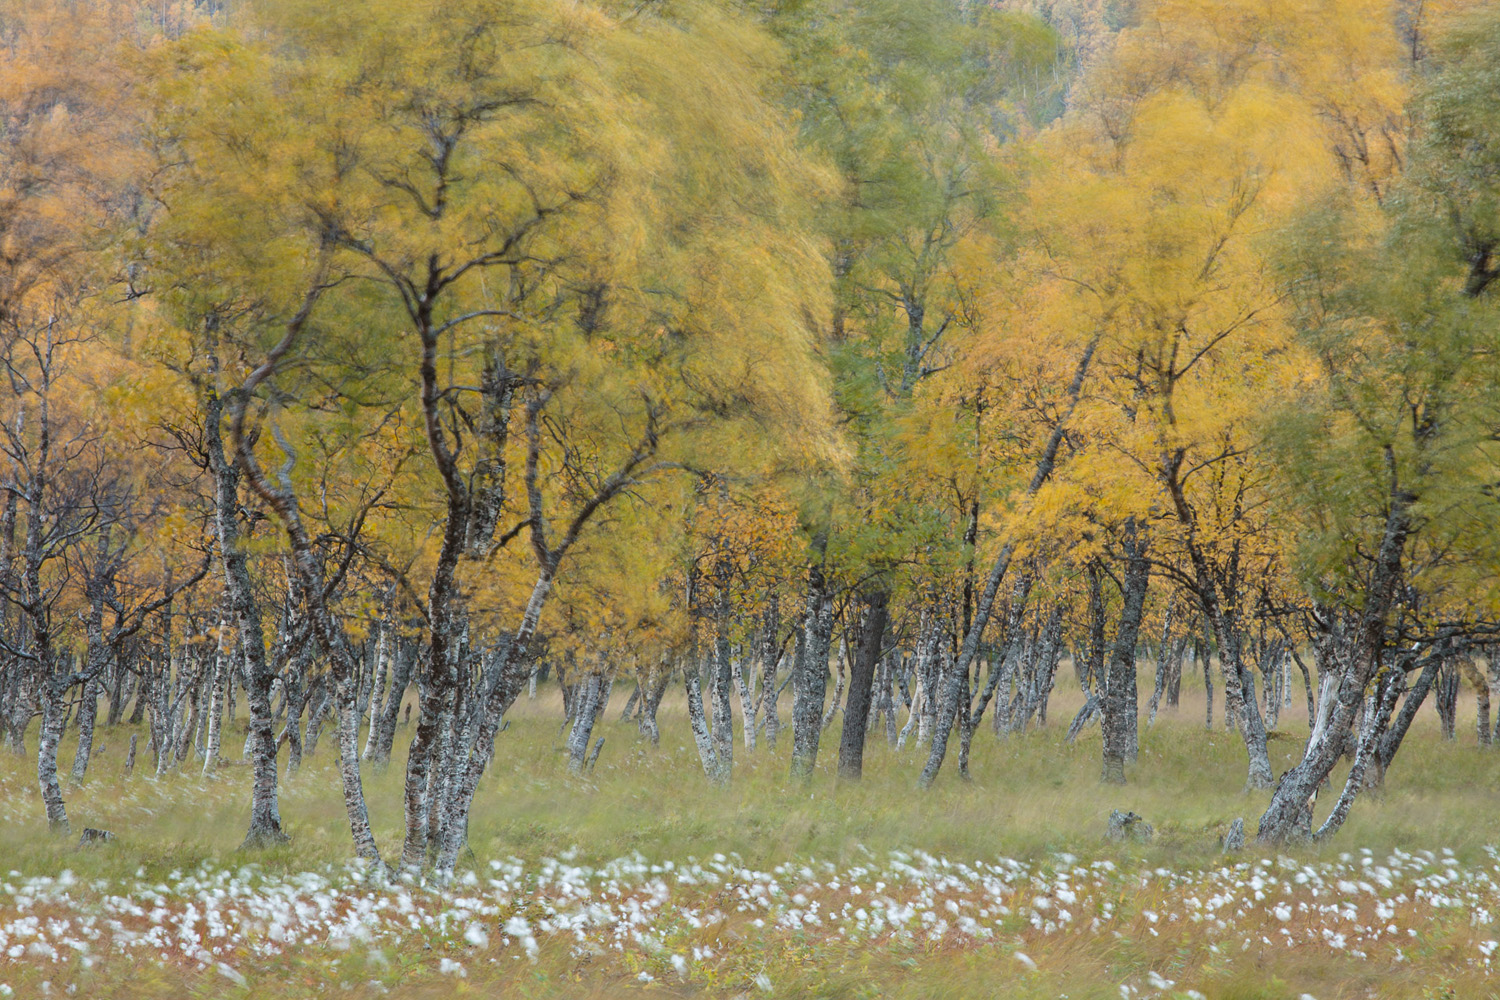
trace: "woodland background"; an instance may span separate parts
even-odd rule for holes
[[[1247,832],[1268,846],[1332,837],[1363,790],[1378,786],[1427,700],[1453,737],[1460,688],[1475,691],[1478,742],[1490,744],[1490,691],[1500,678],[1500,355],[1500,17],[1491,4],[1454,0],[557,2],[516,0],[0,4],[0,719],[9,748],[35,766],[35,822],[66,832],[70,800],[87,799],[98,727],[146,725],[132,768],[213,772],[243,754],[248,847],[284,842],[282,790],[327,732],[356,856],[443,885],[460,867],[482,778],[510,767],[507,710],[560,683],[569,770],[594,771],[610,692],[653,746],[665,692],[679,690],[706,795],[725,794],[748,757],[791,747],[785,795],[861,777],[867,743],[888,740],[922,789],[969,775],[972,747],[1040,726],[1103,731],[1091,770],[1112,784],[1140,778],[1140,733],[1201,685],[1208,729],[1232,728],[1260,819]],[[401,814],[398,832],[372,827],[365,785],[395,757],[405,771],[373,784]],[[1047,714],[1060,669],[1080,697]],[[1296,750],[1272,755],[1276,730],[1295,732]]]

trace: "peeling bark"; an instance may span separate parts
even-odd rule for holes
[[[828,590],[821,566],[816,563],[809,568],[803,638],[794,677],[792,777],[806,780],[811,776],[818,754],[829,664],[828,657],[832,631],[832,597]]]

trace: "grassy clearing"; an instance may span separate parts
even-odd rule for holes
[[[59,960],[0,942],[0,980],[22,996],[70,988],[107,997],[378,995],[440,996],[768,995],[837,997],[1104,996],[1131,996],[1320,997],[1492,995],[1485,943],[1500,930],[1485,922],[1500,906],[1490,854],[1500,757],[1475,746],[1470,713],[1457,743],[1441,741],[1433,714],[1424,712],[1380,794],[1362,799],[1334,843],[1287,858],[1248,853],[1227,863],[1217,837],[1237,815],[1252,828],[1267,796],[1243,792],[1244,752],[1234,734],[1203,731],[1201,699],[1142,731],[1141,759],[1123,790],[1098,784],[1098,729],[1068,748],[1061,736],[1077,695],[1060,691],[1050,727],[1001,742],[986,731],[976,739],[971,783],[949,774],[931,794],[915,791],[916,756],[873,742],[863,783],[840,786],[826,766],[806,789],[786,784],[786,747],[739,756],[732,790],[716,795],[703,783],[679,704],[662,709],[663,747],[652,751],[610,712],[598,771],[584,782],[565,775],[555,698],[519,706],[475,809],[469,865],[477,881],[444,893],[366,888],[341,868],[350,854],[330,744],[283,788],[282,813],[294,842],[250,857],[237,851],[248,814],[246,771],[233,767],[212,778],[120,776],[129,730],[110,730],[87,785],[68,794],[73,825],[109,828],[119,841],[88,851],[46,837],[30,762],[0,758],[0,870],[14,871],[0,897],[0,931],[45,910],[57,921],[105,920],[102,900],[147,898],[136,934],[150,933],[149,914],[176,928],[170,949],[97,943]],[[392,923],[367,912],[351,947],[326,913],[266,953],[275,913],[245,902],[231,952],[205,962],[187,938],[209,943],[203,899],[243,876],[246,894],[357,915],[360,899],[407,899],[416,917]],[[613,907],[648,900],[651,947],[560,929],[579,904],[578,885]],[[399,848],[401,760],[366,784],[378,836],[389,855]],[[888,911],[912,914],[912,927],[857,925],[850,882],[880,878]],[[1110,808],[1133,808],[1156,826],[1150,844],[1109,845],[1102,835]],[[1271,748],[1278,768],[1298,754],[1306,722],[1290,714]],[[762,875],[783,897],[741,912],[729,905]],[[1078,904],[1058,923],[1057,873],[1071,870]],[[506,923],[520,914],[538,943],[534,962]],[[612,877],[599,872],[617,858],[639,858],[646,872]],[[666,863],[707,866],[704,880],[648,871]],[[931,875],[912,876],[898,859],[922,851]],[[818,903],[824,924],[805,923],[798,894]],[[308,870],[323,873],[329,888],[309,889],[294,880]],[[573,870],[577,886],[564,890],[548,871]],[[1388,870],[1386,886],[1358,876],[1373,865]],[[943,889],[944,863],[968,872]],[[1189,901],[1222,900],[1207,917]],[[482,948],[464,934],[476,923],[485,933]],[[70,872],[70,886],[35,882]],[[998,889],[985,873],[1011,872]],[[1315,874],[1297,883],[1298,865]]]

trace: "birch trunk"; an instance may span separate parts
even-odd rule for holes
[[[1120,623],[1105,679],[1102,711],[1103,749],[1103,778],[1107,783],[1125,784],[1125,765],[1136,758],[1134,723],[1138,710],[1136,651],[1149,578],[1149,564],[1146,557],[1147,544],[1132,518],[1125,525],[1121,542],[1126,557],[1121,577],[1122,605]]]
[[[714,618],[713,670],[711,695],[712,713],[712,735],[717,765],[721,771],[723,781],[728,782],[732,775],[734,746],[732,716],[733,665],[729,631],[731,610],[728,566],[726,562],[720,565],[716,574],[718,597]]]
[[[1320,739],[1310,739],[1301,761],[1282,777],[1258,825],[1257,840],[1264,844],[1278,844],[1293,836],[1297,816],[1306,803],[1327,778],[1342,753],[1344,741],[1361,706],[1365,690],[1378,667],[1385,644],[1386,623],[1400,583],[1403,550],[1410,531],[1409,510],[1412,499],[1393,485],[1382,541],[1366,584],[1364,607],[1360,608],[1347,653],[1341,657],[1337,691],[1328,710],[1328,723]],[[1324,628],[1333,628],[1333,620],[1325,620]]]
[[[1187,639],[1185,635],[1179,635],[1173,644],[1167,683],[1167,704],[1175,712],[1179,707],[1184,653],[1187,645]]]
[[[606,702],[605,687],[612,682],[601,672],[592,672],[585,677],[581,684],[575,713],[567,744],[569,772],[575,776],[583,775],[594,728],[597,720],[602,713]]]
[[[379,633],[376,645],[374,677],[369,699],[369,714],[367,735],[361,758],[368,761],[374,757],[382,711],[382,705],[390,671],[390,654],[389,627],[387,622],[382,621],[377,627]]]
[[[81,784],[85,778],[93,747],[100,679],[109,661],[103,630],[103,609],[105,598],[105,588],[96,571],[90,574],[86,585],[90,603],[85,632],[87,641],[85,676],[78,716],[77,748],[70,776],[73,784]],[[101,532],[100,563],[108,558],[108,532]]]
[[[1442,663],[1442,654],[1430,655],[1428,662],[1407,694],[1398,718],[1382,735],[1376,758],[1372,761],[1378,768],[1378,773],[1383,777],[1389,768],[1417,713],[1432,688]]]
[[[1496,657],[1491,647],[1485,651],[1485,667],[1480,669],[1476,682],[1477,719],[1476,726],[1479,743],[1481,747],[1491,746],[1492,738],[1490,712],[1492,696],[1496,687]]]
[[[411,680],[415,658],[411,653],[400,648],[401,644],[396,642],[393,667],[384,706],[378,721],[374,740],[365,746],[366,760],[382,767],[389,763],[403,700]]]
[[[864,596],[865,608],[853,664],[851,668],[848,700],[844,714],[840,741],[838,775],[847,780],[859,780],[862,776],[862,767],[876,670],[880,660],[888,618],[889,593],[884,587],[877,587]]]
[[[16,675],[8,719],[7,746],[12,754],[23,757],[29,756],[25,743],[25,733],[37,709],[38,693],[37,673],[23,661],[17,660],[14,666]]]
[[[1156,662],[1155,683],[1148,707],[1148,726],[1154,726],[1161,700],[1166,689],[1171,660],[1172,644],[1171,634],[1175,602],[1170,603],[1166,612]]]
[[[225,677],[228,671],[223,637],[226,627],[221,621],[218,633],[209,702],[204,753],[203,775],[211,774],[217,767],[221,744]]]
[[[297,649],[287,666],[288,682],[284,686],[283,700],[286,709],[282,735],[278,739],[278,743],[286,742],[288,749],[286,768],[286,775],[288,779],[299,771],[302,765],[304,749],[303,732],[303,716],[314,686],[306,680],[307,662],[310,657],[306,635],[302,637],[300,642],[296,642]]]
[[[746,664],[737,657],[733,664],[733,679],[741,707],[742,725],[742,732],[746,753],[754,753],[756,746],[756,734],[758,727],[756,713],[758,702],[752,695],[750,681],[747,677]]]
[[[801,779],[809,778],[816,763],[819,745],[828,671],[828,657],[832,628],[832,599],[828,591],[821,566],[814,564],[809,570],[802,651],[798,658],[794,684],[792,776]]]
[[[93,748],[96,718],[97,714],[98,686],[97,673],[90,669],[87,678],[83,684],[77,719],[77,747],[71,771],[70,779],[75,784],[81,784],[84,780]]]
[[[1378,744],[1388,725],[1395,701],[1405,686],[1403,673],[1394,670],[1366,700],[1363,726],[1357,744],[1355,757],[1341,794],[1334,807],[1314,836],[1314,840],[1323,840],[1333,835],[1344,823],[1355,799],[1364,785],[1367,770],[1378,754]]]
[[[334,704],[334,698],[325,675],[320,675],[309,685],[307,719],[302,740],[302,752],[305,759],[315,756],[330,706]]]
[[[1460,685],[1459,673],[1453,659],[1447,658],[1438,672],[1435,686],[1434,701],[1439,717],[1442,738],[1446,741],[1456,740],[1456,721],[1457,697]]]
[[[774,590],[768,598],[763,620],[760,649],[761,677],[761,698],[767,746],[774,750],[779,736],[780,722],[778,711],[779,688],[777,684],[777,675],[781,654],[781,647],[777,640],[780,632],[779,597]]]
[[[659,746],[660,734],[657,718],[657,713],[670,679],[671,672],[666,662],[658,665],[656,676],[651,677],[650,684],[642,698],[642,706],[638,718],[638,728],[642,735],[646,736],[654,747]]]
[[[695,666],[689,664],[683,668],[683,672],[690,728],[703,770],[710,783],[716,787],[725,784],[725,775],[717,757],[717,749],[709,731],[703,704],[700,676]]]
[[[941,630],[938,613],[935,607],[931,612],[924,615],[916,673],[922,696],[920,713],[918,717],[916,738],[918,747],[930,750],[936,715],[937,692],[939,687],[939,657],[938,649],[941,638]]]
[[[529,651],[544,605],[553,585],[556,563],[550,555],[540,573],[527,602],[519,627],[502,645],[492,664],[494,679],[475,710],[479,712],[475,738],[463,750],[464,765],[459,773],[458,787],[449,804],[456,817],[446,827],[450,835],[439,848],[435,869],[440,877],[452,870],[467,830],[467,819],[478,783],[493,756],[495,739],[505,714],[518,696],[533,668]],[[551,556],[561,557],[554,551]]]
[[[267,665],[261,615],[239,534],[239,471],[225,456],[222,434],[223,404],[219,395],[211,390],[205,405],[204,444],[214,482],[216,540],[224,577],[226,599],[237,626],[240,652],[244,659],[249,723],[246,746],[251,765],[251,818],[243,846],[254,847],[284,842],[288,839],[282,827],[278,799],[278,781],[274,729],[271,713],[270,694],[274,675]]]
[[[54,833],[68,833],[69,824],[57,770],[58,753],[65,725],[66,691],[48,668],[48,674],[40,684],[42,713],[37,762],[37,775],[49,829]]]
[[[825,731],[831,726],[833,719],[837,716],[845,693],[849,660],[846,637],[841,637],[839,647],[839,654],[836,661],[836,679],[835,688],[832,698],[828,701],[826,710],[823,714],[820,725],[820,731]]]
[[[899,736],[897,717],[896,694],[897,683],[896,674],[901,669],[902,655],[898,652],[894,652],[885,658],[883,673],[882,695],[883,699],[886,737],[888,745],[893,749],[897,747]]]
[[[1211,646],[1207,639],[1205,629],[1205,637],[1202,641],[1199,649],[1195,651],[1200,660],[1204,682],[1206,703],[1205,714],[1205,729],[1211,732],[1213,728],[1213,712],[1214,690],[1210,657]]]

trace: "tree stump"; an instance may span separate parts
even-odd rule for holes
[[[1154,834],[1154,828],[1143,820],[1145,819],[1132,811],[1113,810],[1109,815],[1107,837],[1112,841],[1136,840],[1144,842],[1150,840]]]

